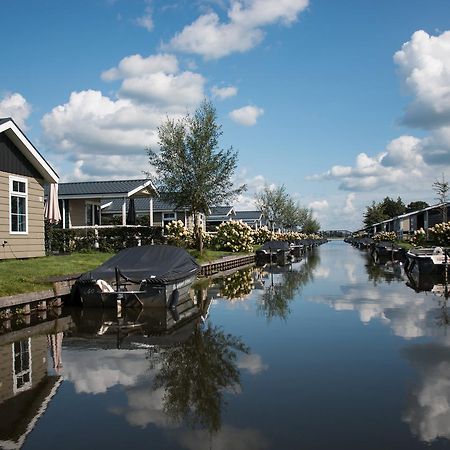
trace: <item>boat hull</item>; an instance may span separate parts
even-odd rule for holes
[[[159,307],[169,307],[173,306],[175,291],[177,291],[178,298],[184,298],[189,294],[189,290],[196,277],[196,273],[174,283],[166,284],[152,284],[145,282],[139,284],[127,284],[123,290],[118,291],[106,292],[102,291],[95,281],[84,283],[78,286],[78,293],[82,306],[91,307],[116,307],[119,299],[121,307],[142,307],[146,308]]]

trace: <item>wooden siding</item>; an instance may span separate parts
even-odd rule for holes
[[[44,233],[44,196],[43,181],[28,177],[28,233],[23,235],[10,233],[9,214],[9,179],[10,173],[0,171],[0,260],[4,259],[25,258],[43,256],[45,255]],[[2,246],[3,241],[7,241],[6,246]]]
[[[6,172],[12,174],[35,178],[39,179],[41,176],[37,170],[16,146],[7,136],[5,132],[0,133],[0,171]]]

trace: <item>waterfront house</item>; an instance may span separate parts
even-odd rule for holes
[[[442,204],[437,204],[418,210],[406,213],[396,217],[382,221],[365,228],[364,231],[374,234],[383,231],[395,231],[400,238],[414,234],[414,232],[422,228],[426,231],[435,225],[442,222]],[[448,221],[450,219],[450,202],[446,204]]]
[[[206,218],[206,227],[207,231],[215,231],[220,224],[226,221],[235,220],[236,213],[233,206],[228,205],[222,206],[212,207],[209,213]]]
[[[194,224],[193,215],[189,213],[187,208],[177,208],[170,202],[164,199],[164,193],[154,199],[146,197],[136,198],[134,204],[136,215],[140,224],[165,227],[169,222],[178,220],[182,221],[187,228],[193,228]],[[102,223],[117,223],[117,217],[121,215],[122,202],[121,199],[108,199],[101,202],[101,217]],[[205,230],[205,219],[203,215],[200,215],[200,224]],[[150,202],[153,201],[151,220],[150,222]],[[127,201],[126,208],[129,209],[129,201]],[[144,219],[142,218],[148,218],[148,222]]]
[[[44,224],[44,185],[59,182],[59,177],[49,164],[11,118],[0,118],[0,260],[5,259],[37,257],[45,255]]]
[[[63,228],[80,228],[89,227],[102,224],[101,206],[114,201],[117,205],[117,212],[120,216],[120,225],[127,225],[127,213],[129,213],[130,200],[137,201],[143,198],[146,200],[146,212],[149,216],[149,225],[153,225],[153,203],[154,199],[157,195],[157,191],[150,180],[142,179],[135,180],[99,181],[60,183],[58,196],[60,204]]]
[[[256,229],[260,228],[265,225],[264,219],[263,215],[261,211],[236,211],[235,220],[239,220],[245,223],[251,227],[256,230]]]

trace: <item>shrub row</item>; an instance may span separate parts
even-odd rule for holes
[[[99,228],[75,229],[65,229],[59,228],[47,223],[45,229],[45,243],[47,253],[71,253],[73,252],[97,250],[105,252],[117,252],[124,248],[140,245],[147,245],[153,243],[159,243],[163,242],[162,227],[127,227]]]

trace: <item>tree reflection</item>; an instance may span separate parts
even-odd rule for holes
[[[218,431],[221,426],[221,411],[225,404],[223,396],[225,390],[236,388],[240,385],[240,373],[237,367],[237,352],[249,353],[249,349],[240,339],[230,334],[225,334],[221,328],[209,324],[199,325],[188,341],[175,348],[166,349],[150,355],[151,368],[158,370],[154,380],[154,389],[163,388],[165,392],[163,399],[165,413],[176,422],[183,421],[191,426],[201,426],[212,432]]]
[[[254,286],[253,282],[253,278],[254,268],[250,266],[250,268],[239,270],[233,273],[227,277],[223,279],[222,284],[220,290],[221,295],[226,298],[230,300],[238,299],[242,299],[250,294]]]
[[[261,300],[258,306],[258,311],[270,321],[276,317],[286,321],[290,313],[289,303],[294,299],[297,292],[304,286],[314,280],[313,272],[320,262],[320,257],[318,253],[313,251],[306,258],[300,268],[289,266],[282,268],[275,266],[270,266],[266,269],[268,273],[266,276],[264,291],[261,297]],[[280,275],[279,280],[275,280],[275,275]],[[273,273],[282,270],[279,274]]]
[[[377,286],[380,282],[389,284],[393,281],[403,280],[402,267],[400,263],[390,261],[385,264],[376,264],[373,260],[369,253],[367,255],[367,259],[365,265],[366,270],[368,277],[368,281],[372,282],[374,286]]]

